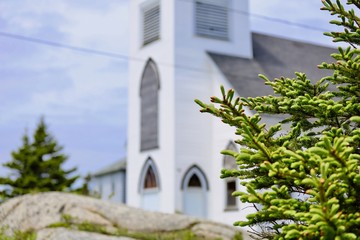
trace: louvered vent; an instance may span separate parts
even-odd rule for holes
[[[196,25],[196,34],[202,36],[221,39],[228,40],[228,0],[195,0],[195,5],[196,13],[195,11],[196,19],[195,17]]]
[[[143,10],[143,45],[145,45],[159,39],[160,37],[160,8],[159,3],[155,3],[157,4],[151,4],[150,6],[146,6]]]

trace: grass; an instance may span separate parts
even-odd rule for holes
[[[88,222],[77,223],[73,217],[69,215],[64,214],[62,217],[62,221],[57,223],[52,224],[48,226],[54,228],[61,227],[73,229],[81,231],[92,232],[108,235],[115,236],[124,236],[144,240],[205,240],[205,238],[197,236],[189,229],[185,229],[173,231],[159,232],[138,232],[130,231],[127,229],[115,225],[113,226],[117,231],[111,231],[107,230],[104,226]],[[234,236],[233,240],[243,240],[241,233],[239,233]],[[221,240],[220,238],[215,240]]]
[[[6,233],[7,228],[3,228],[5,227],[1,228],[0,229],[0,239],[3,240],[36,240],[36,234],[34,231],[30,230],[22,232],[23,231],[15,231],[10,235]]]

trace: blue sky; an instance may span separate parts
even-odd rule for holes
[[[0,164],[11,160],[10,153],[21,145],[21,138],[25,131],[32,133],[40,117],[44,116],[50,131],[64,148],[64,152],[70,157],[65,167],[77,166],[79,173],[93,172],[125,156],[126,152],[127,95],[127,72],[129,60],[121,57],[100,55],[89,52],[57,47],[8,37],[3,34],[13,34],[61,44],[106,52],[124,56],[128,56],[128,31],[131,26],[128,20],[128,0],[112,0],[96,1],[74,0],[51,1],[41,0],[2,0],[0,4],[0,71],[1,80],[0,95]],[[298,1],[275,0],[269,1],[251,0],[250,10],[252,14],[259,14],[311,26],[315,28],[334,29],[328,24],[329,18],[328,13],[319,11],[321,1],[308,0]],[[331,46],[331,41],[318,30],[305,29],[252,16],[251,20],[254,31]],[[0,167],[0,175],[7,173],[6,169]]]

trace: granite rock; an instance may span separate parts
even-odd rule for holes
[[[189,230],[196,236],[206,239],[232,239],[238,233],[238,229],[224,224],[207,221],[200,219],[179,214],[170,214],[155,212],[151,212],[127,206],[123,204],[117,204],[89,197],[67,193],[55,192],[30,194],[8,200],[0,205],[0,228],[6,228],[10,234],[15,230],[24,231],[31,230],[36,232],[38,240],[48,239],[53,240],[62,239],[94,239],[105,240],[132,239],[130,238],[122,238],[108,235],[119,235],[119,232],[140,233],[169,233],[184,230]],[[103,230],[96,233],[92,233],[76,227],[85,223],[89,226],[94,226]],[[101,239],[98,235],[104,235]],[[94,234],[92,238],[89,236]]]

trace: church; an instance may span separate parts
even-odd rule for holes
[[[226,89],[233,88],[240,97],[252,97],[272,94],[272,90],[258,77],[259,72],[271,79],[281,77],[294,77],[294,71],[306,72],[309,79],[317,80],[326,75],[324,71],[317,69],[317,65],[325,61],[331,61],[330,55],[335,50],[330,48],[262,34],[251,32],[249,14],[249,0],[131,0],[130,5],[130,59],[135,60],[129,62],[128,104],[128,128],[127,157],[93,174],[93,185],[103,198],[154,211],[185,214],[218,221],[231,224],[242,219],[254,209],[245,205],[230,194],[242,187],[237,179],[220,179],[221,168],[236,168],[236,162],[230,157],[221,155],[220,151],[224,149],[238,150],[240,146],[234,144],[236,130],[222,124],[220,120],[199,112],[200,107],[194,103],[194,99],[208,101],[211,96],[220,96],[220,85],[224,85]],[[263,121],[267,124],[276,124],[280,119],[264,116]],[[255,114],[249,110],[247,114]]]

